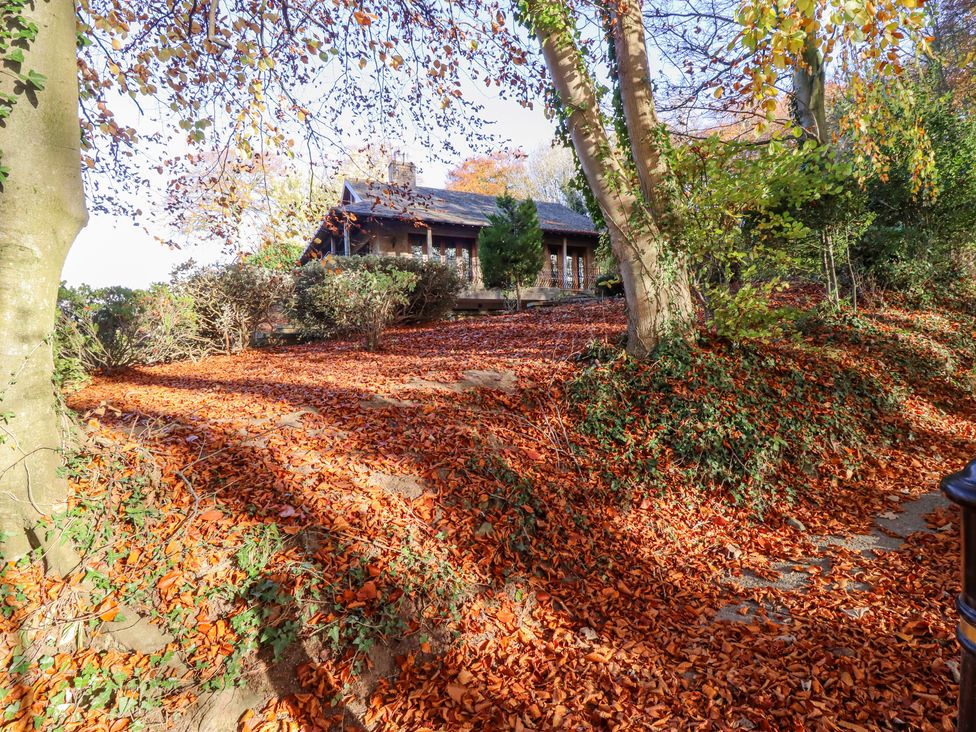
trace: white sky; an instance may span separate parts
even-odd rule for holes
[[[166,281],[173,267],[190,259],[203,263],[217,262],[222,256],[219,245],[209,248],[201,245],[174,250],[156,241],[142,229],[139,222],[104,214],[93,213],[87,227],[82,231],[69,253],[62,274],[62,279],[73,285],[84,283],[96,287],[119,285],[142,289],[154,282]],[[555,127],[544,115],[540,105],[530,111],[514,102],[485,97],[477,100],[485,104],[484,118],[491,122],[498,149],[518,148],[528,151],[552,142]],[[405,143],[403,150],[418,165],[418,183],[439,188],[444,184],[448,170],[462,160],[456,160],[449,164],[433,160],[427,152]],[[157,192],[159,201],[164,197],[161,189]]]

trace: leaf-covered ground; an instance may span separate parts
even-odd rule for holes
[[[39,577],[37,566],[6,569],[5,630],[41,623],[58,604],[74,635],[39,657],[10,642],[3,649],[9,684],[0,705],[8,728],[125,729],[150,705],[149,724],[232,730],[233,724],[194,703],[224,687],[245,686],[249,695],[223,693],[243,729],[524,730],[593,729],[952,730],[957,650],[953,634],[958,548],[954,513],[931,495],[939,478],[976,454],[976,405],[971,392],[973,319],[953,311],[868,310],[855,320],[810,328],[801,340],[762,347],[750,363],[769,370],[778,398],[775,419],[817,424],[860,403],[858,392],[831,403],[841,381],[891,396],[898,409],[858,428],[864,444],[840,445],[830,430],[811,435],[809,465],[781,460],[772,478],[784,491],[762,513],[733,501],[727,485],[701,490],[715,470],[668,463],[678,457],[668,444],[656,453],[655,482],[623,486],[613,476],[628,472],[643,455],[581,429],[582,415],[566,391],[591,340],[615,340],[623,329],[622,307],[609,301],[395,331],[381,354],[366,354],[351,342],[323,343],[134,370],[97,381],[69,399],[93,433],[96,447],[73,465],[73,509],[51,525],[85,549],[99,593],[96,607],[73,607],[71,587],[49,580],[42,594],[17,591]],[[110,648],[88,640],[124,600],[170,634],[172,658]],[[707,401],[708,380],[667,387],[689,404]],[[708,419],[733,418],[743,404],[731,399]],[[668,429],[713,429],[682,414]],[[897,523],[906,504],[920,516],[934,507],[929,519]],[[741,430],[733,425],[725,445],[734,457]],[[643,409],[669,412],[677,402],[650,401]],[[787,387],[804,382],[802,401]]]

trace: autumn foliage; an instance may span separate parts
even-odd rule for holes
[[[98,380],[71,398],[94,442],[69,467],[73,488],[70,511],[50,526],[78,542],[103,591],[79,607],[74,582],[41,577],[37,563],[6,567],[3,588],[5,729],[21,729],[36,718],[40,729],[128,729],[140,718],[176,727],[211,690],[243,682],[257,692],[240,719],[241,730],[331,730],[354,716],[377,729],[829,729],[951,729],[956,651],[952,625],[958,543],[951,512],[941,508],[897,550],[861,553],[856,542],[974,452],[971,316],[959,308],[866,310],[854,319],[812,319],[799,341],[737,348],[710,341],[660,368],[631,364],[613,345],[624,325],[619,303],[607,302],[391,331],[383,353],[365,354],[353,342],[330,342],[143,368]],[[172,636],[165,656],[87,646],[25,657],[15,629],[71,617],[88,639],[124,605],[136,607]],[[748,497],[768,485],[761,522]],[[626,400],[607,398],[633,386],[641,389]],[[798,588],[777,578],[802,576]]]
[[[447,189],[494,196],[500,196],[519,187],[521,178],[525,177],[525,169],[523,160],[509,152],[501,151],[486,155],[469,158],[447,173]]]

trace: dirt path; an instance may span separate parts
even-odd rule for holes
[[[775,590],[803,595],[826,588],[837,596],[842,610],[853,618],[862,618],[878,598],[871,595],[875,588],[867,579],[872,573],[872,563],[883,553],[905,550],[905,540],[917,533],[958,532],[957,521],[949,522],[935,528],[925,519],[937,511],[949,509],[951,504],[940,491],[935,490],[908,501],[903,495],[890,494],[887,498],[893,508],[876,517],[870,533],[845,535],[809,535],[802,523],[795,520],[789,522],[795,530],[806,535],[805,540],[816,550],[798,561],[783,561],[770,557],[769,571],[765,577],[747,569],[740,575],[727,574],[725,581],[734,590]],[[760,607],[755,601],[747,600],[723,606],[715,615],[715,621],[738,622],[753,622]],[[788,607],[766,604],[767,615],[777,622],[789,622]],[[858,565],[836,561],[851,553],[859,554],[863,559]],[[813,576],[821,577],[826,583],[813,588]],[[835,571],[834,563],[842,565]]]

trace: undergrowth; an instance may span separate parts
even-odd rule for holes
[[[213,505],[212,496],[197,496],[192,505],[176,499],[165,478],[167,471],[148,450],[122,443],[104,447],[93,442],[66,460],[65,472],[74,489],[69,507],[46,526],[50,537],[72,544],[84,561],[76,574],[64,581],[44,577],[43,556],[27,556],[18,564],[5,564],[0,575],[0,627],[10,642],[0,650],[0,716],[21,721],[29,704],[33,729],[59,729],[72,723],[87,728],[124,719],[129,730],[159,723],[159,713],[183,709],[202,693],[240,685],[259,658],[273,664],[291,648],[315,643],[319,656],[360,673],[373,646],[396,643],[411,635],[421,644],[458,619],[470,585],[449,560],[450,548],[441,536],[422,542],[407,532],[382,557],[319,526],[287,527],[266,516],[233,516]],[[108,651],[104,623],[133,620],[133,611],[159,625],[175,641],[162,653]],[[82,580],[94,589],[91,602],[79,605],[73,585]],[[17,627],[38,630],[17,637]],[[190,673],[168,667],[173,660]]]
[[[650,362],[638,362],[604,344],[594,344],[587,355],[590,364],[568,384],[568,396],[577,413],[579,433],[603,455],[602,477],[613,490],[629,493],[677,483],[710,494],[726,496],[760,515],[787,504],[811,489],[821,477],[855,475],[866,453],[898,439],[912,439],[899,417],[905,399],[915,391],[953,386],[962,398],[973,394],[973,365],[976,360],[972,318],[962,311],[916,314],[897,312],[809,317],[797,339],[732,345],[720,340],[693,345],[678,341],[662,344]]]

